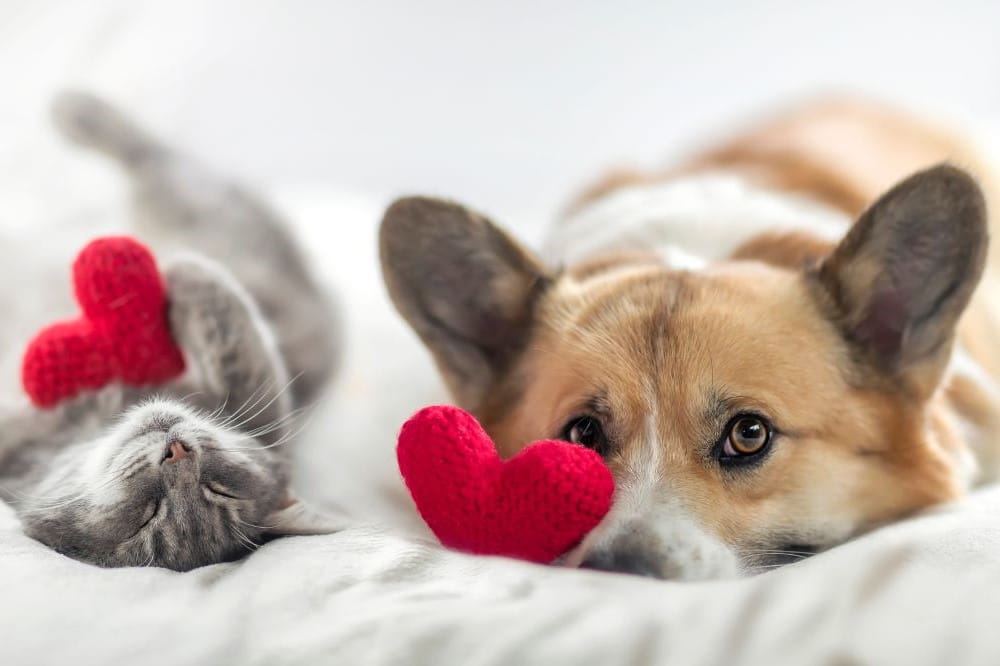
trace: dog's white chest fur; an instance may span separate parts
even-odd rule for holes
[[[723,259],[745,241],[766,231],[802,229],[830,239],[840,239],[850,222],[844,214],[827,206],[802,197],[774,192],[751,185],[737,175],[720,172],[657,183],[625,187],[599,199],[561,221],[552,230],[545,248],[547,258],[558,263],[572,263],[602,251],[638,249],[653,250],[661,254],[667,265],[681,269],[696,269],[708,262]]]

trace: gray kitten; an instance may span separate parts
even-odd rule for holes
[[[195,248],[212,259],[192,255],[175,260],[164,267],[172,332],[189,365],[183,377],[166,385],[142,389],[113,385],[51,409],[11,408],[0,414],[0,496],[14,506],[28,535],[71,557],[103,566],[161,566],[181,570],[240,557],[274,534],[330,532],[334,525],[306,509],[290,492],[287,447],[302,410],[310,405],[333,371],[335,356],[333,309],[306,268],[304,259],[280,219],[245,191],[217,179],[153,140],[104,103],[83,93],[64,94],[55,105],[56,122],[69,137],[117,157],[132,180],[134,217],[141,238],[160,250],[167,246]]]

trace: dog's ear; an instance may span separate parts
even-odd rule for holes
[[[915,174],[895,186],[864,213],[835,250],[818,268],[819,281],[831,301],[838,324],[857,354],[883,375],[904,383],[919,394],[928,395],[937,384],[949,357],[957,321],[968,303],[982,274],[988,244],[987,215],[983,194],[973,179],[961,169],[942,165]]]
[[[486,218],[453,203],[429,198],[414,197],[397,200],[386,212],[380,229],[380,253],[384,278],[394,304],[431,351],[457,402],[466,409],[477,409],[523,347],[531,330],[534,307],[551,278],[539,260]]]

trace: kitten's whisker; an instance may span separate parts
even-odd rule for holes
[[[260,448],[264,449],[268,449],[281,446],[296,437],[307,427],[311,425],[315,412],[308,414],[299,427],[293,431],[291,431],[274,443]]]
[[[258,409],[258,411],[236,424],[230,427],[237,430],[257,417],[283,396],[284,393],[289,390],[292,385],[303,373],[301,372],[290,378],[286,383],[268,402]]]
[[[746,552],[749,557],[757,556],[768,556],[791,557],[799,559],[805,559],[817,554],[802,550],[758,550]]]
[[[239,528],[234,525],[230,525],[231,532],[251,551],[256,551],[260,546],[252,540],[243,532]]]
[[[233,413],[219,424],[222,427],[227,428],[244,414],[251,409],[265,397],[272,381],[271,379],[257,387]],[[229,396],[227,394],[227,402]],[[252,405],[250,401],[254,401]],[[261,395],[258,397],[258,392]]]
[[[304,416],[301,423],[285,434],[275,442],[268,445],[256,446],[221,446],[203,445],[204,450],[216,451],[221,453],[232,452],[246,452],[250,453],[262,451],[279,447],[284,445],[300,434],[303,430],[311,424],[311,419],[315,416],[315,411],[307,407],[303,407],[298,409],[282,418],[277,421]],[[258,433],[257,436],[264,433]]]
[[[49,494],[34,494],[9,489],[5,491],[10,495],[18,498],[23,501],[32,502],[35,506],[22,508],[21,511],[27,513],[34,513],[66,507],[85,499],[85,494],[98,492],[122,480],[135,461],[127,458],[118,467],[108,471],[107,475],[99,482],[73,493],[67,494],[56,492]]]
[[[286,444],[299,434],[309,425],[311,421],[307,417],[300,426],[284,435],[278,440],[271,444],[255,447],[219,447],[213,450],[222,451],[258,452],[279,447]]]
[[[41,498],[35,505],[21,508],[20,513],[32,514],[39,513],[70,506],[81,502],[84,498],[80,495],[75,495],[71,496],[63,497],[57,500],[53,497],[51,502],[48,498]]]
[[[255,439],[272,433],[288,425],[294,421],[294,416],[298,416],[298,413],[292,417],[287,416],[277,419],[254,430],[242,433],[245,437]]]
[[[279,389],[273,397],[253,414],[249,416],[251,410],[257,407],[261,401],[267,398],[272,388],[278,388],[277,378],[273,378],[268,380],[262,385],[263,391],[258,399],[252,404],[242,411],[243,418],[234,424],[229,424],[232,429],[238,429],[248,421],[254,418],[265,409],[287,389],[290,384],[295,378],[290,379],[280,391]]]
[[[287,424],[309,410],[312,406],[304,406],[294,410],[283,416],[276,419],[270,423],[245,433],[246,436],[256,438],[274,431]]]
[[[237,516],[233,518],[238,522],[244,525],[255,528],[255,529],[266,530],[274,529],[278,525],[259,525],[252,523],[243,520]]]
[[[193,391],[180,397],[179,400],[185,402],[191,398],[198,395],[203,395],[205,391]]]
[[[225,408],[228,406],[230,395],[231,394],[227,393],[224,398],[222,403],[211,413],[211,419],[214,420],[218,419],[224,412]]]

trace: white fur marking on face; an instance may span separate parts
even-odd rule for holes
[[[663,489],[663,480],[660,472],[661,456],[657,434],[657,417],[655,409],[646,420],[646,433],[640,446],[634,448],[626,463],[626,467],[629,471],[616,488],[615,504],[612,511],[615,515],[615,522],[620,524],[633,520],[641,519],[650,506],[658,504],[660,500],[659,496]]]

